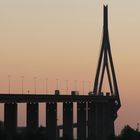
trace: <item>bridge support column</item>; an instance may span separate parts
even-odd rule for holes
[[[114,119],[112,111],[114,109],[112,108],[113,106],[107,101],[104,102],[88,103],[89,107],[88,105],[89,112],[88,110],[88,139],[91,140],[110,140],[108,139],[112,140],[112,138],[114,135],[114,120],[116,119]]]
[[[106,137],[104,135],[104,130],[105,132],[104,128],[107,129],[106,125],[105,127],[104,124],[105,120],[106,122],[105,117],[106,116],[108,116],[108,114],[104,114],[104,111],[106,110],[103,110],[107,108],[104,108],[104,105],[106,104],[100,103],[96,103],[96,118],[97,116],[96,121],[97,121],[96,124],[96,128],[97,132],[96,130],[96,136],[98,140],[106,140]]]
[[[37,129],[38,127],[39,113],[38,114],[39,108],[39,104],[37,103],[27,103],[27,128],[33,130]]]
[[[73,138],[73,103],[71,102],[64,102],[63,105],[63,138],[67,140],[72,140]]]
[[[115,118],[114,120],[113,106],[110,102],[106,101],[106,102],[96,104],[97,112],[96,111],[97,115],[97,121],[96,125],[97,133],[97,139],[100,140],[112,140],[114,135],[114,124]]]
[[[86,140],[86,102],[78,102],[77,105],[77,140]]]
[[[97,118],[96,113],[96,104],[93,102],[88,102],[88,140],[98,140],[96,137],[96,131],[97,133],[96,126],[96,116]]]
[[[5,103],[4,106],[4,125],[6,132],[9,136],[13,135],[16,131],[17,125],[17,103]]]
[[[48,140],[56,140],[58,136],[57,135],[57,103],[46,103],[46,126],[47,132]]]
[[[104,129],[103,134],[105,138],[106,136],[106,139],[104,140],[112,140],[112,138],[114,135],[114,122],[116,118],[115,119],[115,114],[113,113],[116,113],[112,110],[115,110],[113,108],[113,104],[110,102],[106,103],[104,103],[103,106],[103,120],[104,118],[103,124],[104,122],[103,127],[103,131]]]

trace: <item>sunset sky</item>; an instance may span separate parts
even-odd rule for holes
[[[90,90],[92,90],[97,64],[102,37],[103,7],[104,3],[109,5],[109,30],[111,47],[118,83],[122,105],[122,107],[118,114],[118,118],[116,121],[116,132],[118,133],[125,124],[129,124],[136,129],[136,123],[140,122],[140,45],[140,0],[64,0],[0,0],[0,93],[8,93],[8,75],[11,75],[10,80],[10,91],[16,93],[21,93],[21,76],[24,76],[24,94],[29,90],[31,95],[34,91],[34,77],[37,77],[36,81],[37,83],[37,92],[41,93],[45,93],[45,78],[48,78],[48,92],[51,93],[56,89],[56,78],[60,79],[59,82],[59,88],[64,94],[66,90],[66,79],[69,83],[69,91],[75,88],[75,79],[77,82],[77,88],[82,94],[82,81],[85,81],[85,95],[89,88],[89,83],[91,80]],[[19,113],[19,125],[25,125],[25,119],[21,113]],[[40,118],[40,124],[44,124],[44,112],[42,108]],[[0,113],[0,119],[3,119],[3,113]],[[21,109],[25,110],[25,105],[21,106]],[[1,104],[1,112],[3,112],[3,107]]]

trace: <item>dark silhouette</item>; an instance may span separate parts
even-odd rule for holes
[[[107,91],[106,96],[114,96],[116,99],[112,101],[108,101],[108,103],[103,103],[103,102],[99,104],[95,103],[89,103],[89,109],[93,112],[89,111],[89,116],[88,120],[89,126],[88,137],[89,135],[89,140],[95,139],[96,140],[103,140],[112,139],[113,136],[114,138],[114,121],[117,117],[117,112],[121,106],[118,87],[115,72],[112,56],[109,38],[108,21],[108,6],[104,6],[104,10],[103,29],[103,35],[101,48],[99,57],[97,69],[95,79],[93,91],[93,94],[97,96],[103,96],[104,94],[102,91],[102,87],[105,73],[105,69],[107,73],[107,76],[110,88],[110,92],[108,93]]]
[[[59,90],[56,90],[54,95],[36,94],[29,95],[23,94],[0,94],[0,103],[4,103],[4,128],[1,132],[1,138],[8,140],[32,140],[30,139],[37,140],[56,140],[60,137],[59,130],[57,124],[57,106],[59,102],[63,102],[63,124],[61,128],[63,131],[63,140],[72,140],[74,136],[73,131],[74,126],[73,121],[73,106],[74,102],[77,103],[77,122],[75,125],[77,129],[77,140],[86,140],[86,133],[88,136],[88,140],[114,140],[114,122],[117,117],[117,112],[121,106],[121,105],[117,83],[110,46],[108,28],[108,6],[104,6],[104,11],[103,34],[103,38],[99,60],[96,74],[95,79],[94,88],[92,92],[89,92],[89,95],[78,95],[76,91],[72,91],[70,95],[60,95]],[[17,114],[18,103],[26,103],[27,107],[26,112],[27,110],[27,128],[21,131],[17,131]],[[46,128],[42,127],[38,128],[39,114],[39,105],[40,101],[46,103],[46,106],[45,110],[46,114]],[[102,91],[102,85],[104,77],[105,70],[106,70],[110,87],[110,92],[104,93]],[[103,67],[101,65],[103,61]],[[99,75],[101,70],[101,76]]]
[[[115,139],[122,140],[140,140],[140,132],[136,130],[135,130],[128,125],[126,125],[122,130],[120,136],[119,136]]]
[[[17,131],[10,139],[11,140],[32,140],[30,139],[37,140],[48,140],[46,130],[46,128],[41,126],[35,131],[33,131],[26,128],[17,128],[21,131]],[[120,135],[115,137],[116,136],[113,136],[107,139],[108,140],[140,140],[140,132],[136,130],[135,130],[128,125],[126,125],[122,130]],[[0,140],[9,140],[7,135],[6,134],[5,130],[2,128],[0,128]],[[59,140],[75,140],[68,137],[66,138],[59,138]]]

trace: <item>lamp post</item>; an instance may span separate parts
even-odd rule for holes
[[[85,81],[82,81],[83,95],[84,95],[85,89]]]
[[[91,85],[91,81],[88,81],[89,90],[90,92]]]
[[[36,95],[36,89],[37,91],[36,87],[36,83],[37,77],[34,77],[34,92]]]
[[[24,92],[24,76],[21,76],[21,91],[23,95]]]
[[[74,87],[75,85],[74,89],[75,87],[75,91],[77,91],[77,80],[74,81]]]
[[[66,94],[68,94],[68,80],[66,80]]]
[[[47,95],[48,91],[48,78],[46,78],[45,81],[46,93]]]
[[[58,81],[59,83],[59,79],[57,78],[56,78],[56,90],[58,90],[59,86]]]
[[[11,91],[11,75],[8,75],[8,92],[10,95]]]

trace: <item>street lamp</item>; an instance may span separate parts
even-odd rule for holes
[[[37,77],[34,77],[34,92],[36,95],[36,89],[37,91],[36,86],[36,81]]]
[[[11,92],[11,75],[8,75],[8,91],[10,95]]]
[[[24,92],[24,76],[21,76],[21,91],[23,95]]]
[[[46,93],[47,95],[48,91],[48,78],[46,78],[45,81]]]

